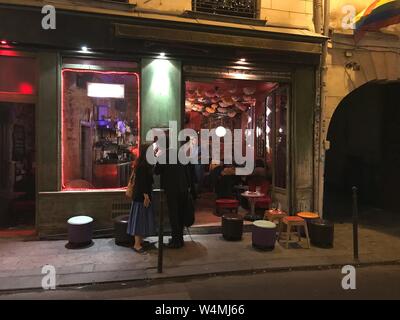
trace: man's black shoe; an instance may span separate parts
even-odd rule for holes
[[[182,242],[176,242],[170,241],[166,246],[167,248],[172,249],[178,249],[183,247],[184,245],[184,243]]]

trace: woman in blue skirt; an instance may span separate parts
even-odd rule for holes
[[[134,189],[131,209],[128,224],[127,233],[134,237],[134,245],[133,250],[138,253],[145,254],[145,250],[143,246],[143,242],[144,238],[155,234],[156,233],[154,212],[153,214],[151,200],[151,196],[153,181],[153,167],[146,161],[146,152],[150,145],[142,145],[140,149],[140,154],[134,165]]]

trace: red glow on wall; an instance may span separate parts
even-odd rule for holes
[[[32,84],[25,82],[24,82],[19,85],[19,93],[22,94],[27,95],[31,95],[35,92],[34,91]]]
[[[64,136],[64,93],[66,89],[65,86],[64,76],[65,72],[86,73],[90,73],[106,75],[108,74],[113,75],[128,75],[135,76],[137,81],[138,95],[137,94],[138,99],[137,103],[138,109],[138,145],[140,145],[140,88],[140,79],[138,74],[133,72],[102,71],[89,70],[81,69],[62,69],[61,86],[61,185],[62,191],[90,191],[94,192],[99,191],[122,191],[127,189],[125,188],[101,188],[97,189],[75,188],[67,188],[65,184],[65,175],[64,171],[65,155]]]
[[[14,57],[18,57],[22,55],[18,52],[13,50],[0,50],[0,56]],[[5,47],[8,48],[11,46],[1,46],[3,48]]]

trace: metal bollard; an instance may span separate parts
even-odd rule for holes
[[[359,260],[358,235],[358,200],[357,191],[358,191],[357,187],[353,186],[352,190],[353,192],[353,250],[354,260],[357,261]]]

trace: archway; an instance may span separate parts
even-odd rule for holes
[[[400,82],[371,82],[357,89],[343,99],[332,117],[327,137],[330,142],[330,148],[326,154],[324,205],[324,216],[333,220],[344,220],[351,217],[352,209],[352,186],[358,186],[360,213],[365,218],[370,213],[376,215],[379,211],[381,219],[387,213],[400,217],[399,197],[400,167]]]

